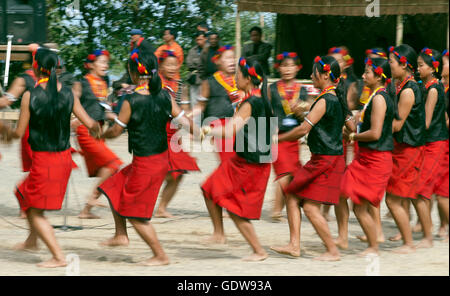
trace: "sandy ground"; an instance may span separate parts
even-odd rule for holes
[[[393,276],[398,275],[449,275],[449,245],[436,237],[433,249],[421,249],[411,255],[398,255],[391,252],[393,248],[400,246],[401,242],[388,242],[381,244],[381,255],[376,260],[355,256],[367,246],[356,238],[362,231],[355,217],[351,213],[349,229],[350,233],[349,249],[342,252],[342,259],[338,262],[319,262],[311,260],[326,250],[309,222],[305,217],[302,227],[302,257],[297,259],[288,259],[269,250],[270,246],[288,243],[289,233],[287,222],[272,223],[270,216],[275,189],[274,174],[270,179],[266,194],[261,220],[253,222],[261,242],[270,255],[266,261],[255,263],[242,262],[241,258],[250,254],[251,250],[230,219],[225,217],[225,228],[229,243],[223,246],[210,246],[199,243],[211,233],[212,227],[199,186],[218,164],[215,154],[192,152],[203,172],[187,174],[168,210],[177,217],[172,219],[153,218],[152,222],[160,240],[171,261],[171,265],[159,267],[141,267],[133,264],[152,256],[151,251],[129,225],[130,246],[115,248],[107,248],[99,246],[100,242],[112,236],[114,232],[114,223],[109,209],[97,208],[93,211],[102,217],[97,220],[79,220],[77,215],[94,185],[97,179],[88,178],[83,160],[79,155],[74,156],[74,160],[81,168],[73,172],[69,185],[67,210],[46,213],[52,225],[60,225],[64,223],[64,214],[67,213],[67,224],[73,226],[83,226],[82,230],[71,231],[55,230],[57,238],[66,255],[75,254],[79,257],[79,274],[84,276],[107,275],[156,275],[160,276],[215,275],[265,275],[281,276],[286,275],[337,276],[377,274]],[[40,251],[33,253],[12,251],[12,247],[27,237],[27,223],[18,217],[18,204],[12,192],[16,183],[26,175],[21,172],[19,157],[19,142],[9,146],[0,145],[0,151],[3,157],[0,163],[0,275],[6,276],[27,275],[66,275],[67,268],[43,269],[36,267],[36,263],[49,258],[50,254],[42,242]],[[127,151],[127,136],[123,135],[117,139],[109,142],[109,146],[128,164],[131,160],[131,156]],[[393,235],[397,232],[394,221],[388,218],[383,218],[383,226],[386,238]],[[333,211],[331,210],[332,219],[329,223],[333,236],[338,232]],[[309,157],[308,146],[302,145],[302,162],[306,162]],[[433,208],[433,220],[437,231],[438,222],[437,209]],[[383,217],[388,210],[383,202],[382,209]],[[422,234],[414,234],[417,243]],[[70,270],[78,270],[72,264]],[[106,203],[106,199],[102,196],[101,201]]]

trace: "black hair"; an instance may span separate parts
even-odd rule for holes
[[[440,52],[436,50],[432,49],[431,50],[431,51],[433,58],[427,54],[423,51],[420,52],[419,56],[422,57],[422,58],[427,65],[434,69],[435,69],[434,64],[433,66],[433,61],[439,62],[438,71],[433,72],[433,76],[438,79],[441,79],[442,69],[443,71],[443,65],[442,56]],[[433,59],[434,57],[434,61]]]
[[[254,76],[249,74],[247,66],[242,66],[240,63],[238,64],[244,78],[251,77],[251,81],[254,86],[258,87],[262,84],[261,93],[264,105],[266,117],[266,131],[270,131],[270,118],[273,117],[273,111],[269,102],[268,97],[268,87],[267,78],[261,65],[256,59],[250,58],[245,60],[248,67],[254,67],[256,74],[262,78],[261,80]]]
[[[207,36],[206,32],[202,31],[197,31],[195,35],[195,39],[196,38],[203,35],[205,38],[207,37],[206,34]]]
[[[220,35],[215,31],[211,31],[207,33],[207,37],[210,37],[212,35],[217,35],[218,38],[220,38]]]
[[[256,26],[255,26],[253,27],[249,30],[250,35],[253,31],[254,31],[258,32],[261,36],[262,34],[262,29],[260,27]]]
[[[174,38],[177,38],[177,31],[173,28],[168,27],[164,28],[163,34],[165,31],[169,31],[172,36],[173,34]]]
[[[344,118],[348,115],[353,115],[349,110],[346,97],[345,84],[344,79],[339,79],[341,75],[341,72],[339,64],[335,58],[331,56],[322,56],[320,58],[324,64],[330,65],[330,68],[332,75],[330,75],[330,80],[331,78],[333,83],[339,82],[338,83],[335,91],[344,113]],[[313,67],[313,74],[316,78],[316,70],[322,74],[327,72],[324,70],[324,66],[319,62],[314,62]]]
[[[51,118],[54,124],[60,124],[60,117],[62,113],[58,112],[59,108],[60,101],[58,100],[57,77],[56,70],[58,66],[59,62],[59,58],[57,54],[53,51],[47,48],[40,47],[36,52],[34,57],[36,64],[36,69],[39,77],[49,77],[45,91],[42,87],[37,87],[34,89],[36,97],[42,97],[46,96],[47,100],[42,100],[48,102],[43,110],[43,114],[47,114],[46,118]],[[56,128],[50,130],[59,131],[60,129]]]
[[[155,55],[151,52],[139,49],[134,50],[137,52],[139,62],[144,66],[148,73],[144,75],[149,77],[149,89],[152,94],[158,94],[161,90],[162,84],[161,79],[158,73],[158,61]],[[134,74],[140,76],[144,76],[138,70],[138,65],[134,59],[130,58],[128,61],[128,64],[130,75]]]
[[[400,56],[404,56],[407,60],[408,64],[407,69],[413,73],[414,73],[416,68],[417,68],[417,54],[416,52],[410,45],[406,44],[402,44],[394,48],[394,51],[398,53]],[[394,54],[395,59],[400,63],[400,58],[396,55]]]
[[[197,26],[198,27],[199,26],[203,28],[209,29],[209,28],[206,22],[204,21],[202,21],[198,23]]]

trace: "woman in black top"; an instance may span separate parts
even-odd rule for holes
[[[10,135],[15,138],[21,138],[29,124],[30,136],[29,141],[32,151],[32,164],[29,175],[16,189],[16,195],[22,210],[26,212],[30,228],[30,234],[25,242],[16,246],[16,249],[27,250],[37,249],[37,238],[42,239],[52,253],[53,258],[37,265],[41,267],[61,267],[66,265],[65,258],[56,240],[52,227],[43,214],[44,210],[60,210],[72,168],[72,161],[70,147],[70,121],[72,111],[81,122],[92,131],[96,133],[100,131],[100,127],[94,120],[90,118],[81,105],[78,99],[74,98],[71,89],[64,87],[57,81],[56,70],[58,59],[57,55],[48,49],[41,48],[36,51],[35,59],[36,63],[35,72],[38,79],[34,89],[25,93],[22,99],[20,115],[18,125],[14,131],[10,131]]]
[[[415,251],[409,219],[409,214],[403,203],[412,200],[422,222],[427,224],[427,231],[431,231],[431,219],[426,200],[416,197],[420,178],[420,171],[423,161],[423,150],[425,143],[426,130],[425,121],[425,105],[420,88],[413,76],[417,63],[417,53],[408,45],[404,44],[396,47],[391,47],[389,61],[393,78],[399,82],[396,87],[399,119],[394,119],[393,124],[394,147],[393,154],[393,171],[386,190],[386,203],[399,229],[404,245],[395,251],[399,253],[409,253]]]
[[[208,243],[225,243],[225,237],[222,216],[222,208],[226,209],[234,222],[253,250],[253,254],[242,260],[249,261],[261,261],[266,259],[268,255],[259,242],[250,220],[260,218],[265,193],[270,172],[271,154],[271,139],[276,127],[271,124],[270,118],[273,114],[267,98],[267,84],[262,67],[255,61],[247,60],[241,57],[236,77],[237,87],[246,93],[245,97],[237,107],[237,112],[225,126],[216,127],[212,129],[208,126],[203,128],[204,134],[220,138],[230,137],[236,135],[236,142],[234,148],[236,152],[234,156],[223,161],[208,179],[201,186],[205,200],[214,228],[214,232]],[[258,88],[262,84],[262,93]]]
[[[344,135],[347,140],[358,142],[359,150],[353,161],[347,168],[341,183],[341,190],[343,195],[350,198],[354,204],[354,212],[366,236],[369,246],[370,247],[360,254],[364,256],[370,253],[378,254],[378,242],[381,225],[377,225],[377,219],[371,214],[370,205],[378,208],[383,198],[392,170],[392,151],[394,147],[392,131],[392,124],[394,117],[394,103],[387,93],[385,86],[390,83],[390,68],[387,59],[377,58],[368,58],[363,76],[364,82],[369,89],[371,94],[363,108],[360,118],[358,133],[351,132],[346,129]],[[344,237],[340,237],[340,243],[348,244],[348,232]]]
[[[302,137],[308,133],[308,145],[312,154],[311,160],[304,166],[297,169],[288,187],[284,189],[286,196],[286,203],[290,233],[290,242],[287,246],[271,248],[277,252],[296,257],[300,257],[300,237],[301,215],[299,205],[303,206],[304,211],[326,246],[327,252],[321,256],[316,258],[318,260],[335,261],[340,259],[340,254],[334,242],[325,219],[320,212],[320,205],[325,204],[335,205],[339,202],[340,190],[340,184],[345,168],[345,163],[343,153],[343,147],[342,128],[346,122],[350,129],[354,129],[344,96],[341,89],[336,89],[340,76],[340,70],[338,62],[331,56],[317,57],[314,62],[312,78],[314,87],[323,90],[316,99],[303,123],[289,132],[279,135],[278,141],[291,141]]]
[[[173,98],[165,90],[161,90],[161,82],[158,72],[158,66],[156,58],[153,53],[134,49],[128,63],[130,76],[136,86],[135,93],[126,96],[115,124],[104,133],[103,138],[115,138],[122,134],[124,128],[128,128],[129,140],[129,152],[133,154],[133,160],[131,164],[124,168],[101,184],[98,188],[109,200],[114,216],[116,231],[114,237],[102,243],[102,245],[111,246],[128,245],[128,238],[126,224],[127,218],[139,234],[152,250],[155,256],[141,263],[145,265],[164,265],[169,264],[169,260],[158,240],[155,232],[150,222],[160,188],[169,170],[168,149],[166,126],[171,116],[181,124],[190,126],[192,133],[194,128],[183,114]]]

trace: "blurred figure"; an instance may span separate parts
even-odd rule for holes
[[[260,27],[254,26],[249,31],[252,43],[246,44],[243,48],[243,56],[248,59],[251,58],[256,59],[263,68],[265,75],[270,75],[270,72],[268,64],[268,60],[270,56],[272,48],[272,45],[269,44],[262,41],[262,30]]]
[[[162,57],[164,51],[173,51],[176,56],[178,60],[179,66],[180,68],[183,63],[184,59],[184,55],[183,50],[179,44],[175,41],[177,34],[177,32],[172,28],[165,28],[164,31],[163,36],[164,44],[157,48],[156,52],[155,50],[155,55],[158,59]],[[179,70],[178,68],[177,73],[175,79],[180,79]]]
[[[208,39],[209,45],[205,46],[201,54],[201,67],[200,76],[201,80],[205,80],[217,71],[217,65],[211,60],[216,54],[220,46],[220,38],[218,32],[209,32]]]
[[[201,81],[199,73],[201,70],[201,53],[203,49],[206,45],[207,38],[205,32],[201,31],[197,31],[196,38],[195,40],[196,44],[189,52],[186,61],[186,63],[190,72],[186,80],[189,83],[190,97],[192,109],[196,105],[198,96],[200,95],[200,89]]]

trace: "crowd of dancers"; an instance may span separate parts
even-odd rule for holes
[[[362,256],[379,253],[379,243],[385,241],[379,212],[383,198],[398,228],[403,245],[393,252],[412,253],[417,248],[431,248],[433,244],[432,201],[437,201],[441,222],[439,234],[448,241],[449,140],[448,123],[448,52],[425,48],[418,53],[410,46],[405,44],[384,50],[379,48],[368,49],[361,92],[351,68],[354,61],[345,47],[332,47],[327,54],[314,59],[311,77],[314,87],[321,92],[313,98],[295,78],[302,67],[298,53],[284,52],[276,56],[275,68],[279,71],[281,79],[269,85],[263,67],[256,60],[236,57],[233,46],[221,46],[212,58],[218,70],[202,82],[198,102],[191,108],[186,102],[179,81],[180,56],[169,48],[154,52],[141,39],[132,44],[127,65],[128,74],[133,87],[126,87],[117,114],[108,101],[108,85],[105,80],[110,58],[107,50],[96,50],[88,55],[85,62],[87,74],[75,83],[61,78],[62,61],[54,50],[43,47],[33,47],[33,68],[18,76],[0,102],[0,109],[15,101],[20,101],[20,116],[15,129],[0,121],[0,137],[7,142],[20,138],[23,169],[30,174],[14,189],[20,208],[29,225],[29,237],[15,249],[36,249],[39,237],[49,249],[53,258],[38,265],[42,267],[65,267],[66,262],[51,225],[44,215],[44,211],[61,209],[71,171],[76,166],[71,156],[76,150],[70,147],[71,130],[75,131],[80,153],[85,160],[89,176],[99,178],[79,218],[97,218],[92,212],[102,194],[107,197],[115,223],[113,238],[101,243],[106,246],[128,246],[127,219],[152,250],[154,256],[140,264],[164,265],[170,262],[150,221],[153,216],[170,217],[167,207],[186,173],[199,170],[196,159],[183,149],[177,130],[184,129],[197,141],[212,141],[220,160],[219,166],[200,186],[214,228],[208,243],[226,243],[223,221],[223,208],[253,250],[244,260],[259,261],[266,259],[268,254],[261,244],[251,221],[259,219],[272,165],[275,171],[277,186],[272,218],[279,219],[285,205],[290,233],[288,245],[270,247],[274,251],[292,257],[300,257],[302,209],[326,247],[326,252],[314,259],[328,261],[340,260],[339,249],[348,249],[349,200],[365,235],[359,238],[369,243]],[[119,136],[128,131],[128,150],[133,156],[131,164],[126,166],[104,141]],[[417,246],[413,243],[409,204],[414,206],[423,238]],[[334,205],[339,231],[338,238],[333,237],[323,210]],[[299,140],[306,135],[312,158],[303,166],[300,160]],[[354,158],[351,163],[346,159],[348,146],[353,146]],[[159,207],[154,210],[160,190],[166,180]]]

